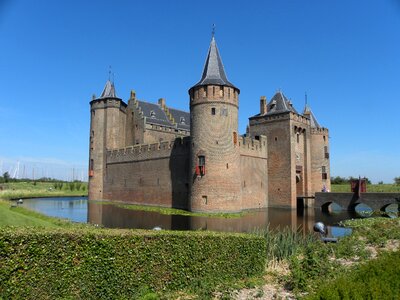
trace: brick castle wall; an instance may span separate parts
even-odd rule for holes
[[[267,138],[264,136],[260,136],[258,140],[246,137],[239,137],[240,157],[240,164],[242,195],[242,209],[246,209],[263,208],[268,207],[268,175]]]
[[[329,133],[328,129],[322,128],[321,129],[313,128],[311,134],[311,165],[312,173],[311,177],[312,183],[312,193],[321,192],[324,184],[327,190],[331,190],[330,172],[329,145]],[[327,175],[323,175],[324,172]]]
[[[166,141],[159,143],[137,145],[120,149],[111,150],[107,151],[107,174],[105,179],[104,194],[105,199],[124,201],[139,204],[153,205],[180,208],[187,208],[188,188],[187,178],[189,161],[189,138],[183,139],[180,138],[173,141]]]

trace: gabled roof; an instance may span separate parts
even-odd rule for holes
[[[322,127],[317,120],[315,116],[311,110],[311,108],[306,104],[305,108],[304,109],[303,115],[307,116],[310,120],[310,124],[311,128],[322,128]]]
[[[114,83],[112,83],[109,79],[106,83],[106,84],[100,97],[101,98],[117,98],[115,88]]]
[[[233,84],[229,82],[225,73],[224,67],[218,50],[214,36],[213,35],[210,45],[204,67],[203,72],[201,79],[198,83],[194,85],[194,87],[198,86],[209,85],[215,85],[228,86],[236,88]]]
[[[291,112],[298,113],[292,105],[292,102],[280,91],[278,91],[272,98],[268,104],[267,107],[267,111],[266,115],[281,113],[287,112]]]

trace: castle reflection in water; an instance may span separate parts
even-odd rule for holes
[[[333,214],[327,214],[322,212],[318,209],[305,209],[300,211],[288,209],[273,208],[251,211],[240,217],[232,217],[228,218],[220,217],[187,216],[177,215],[166,215],[155,212],[133,210],[110,204],[103,204],[99,202],[88,201],[88,222],[94,224],[98,224],[108,228],[123,228],[152,229],[155,227],[159,227],[170,230],[204,230],[230,232],[252,232],[258,229],[268,228],[275,229],[289,227],[293,230],[301,230],[304,232],[309,232],[313,230],[313,226],[316,222],[321,221],[328,225],[335,225],[341,221],[355,217],[356,216],[346,211]],[[342,230],[335,227],[334,235],[345,235],[346,229]]]

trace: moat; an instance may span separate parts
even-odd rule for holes
[[[255,230],[264,228],[277,229],[288,226],[294,230],[301,228],[305,232],[311,231],[315,222],[321,221],[329,226],[329,234],[333,236],[342,236],[350,233],[349,229],[345,229],[337,226],[338,222],[348,219],[360,217],[357,213],[353,213],[345,211],[336,212],[331,214],[327,213],[323,213],[320,209],[307,209],[300,211],[285,209],[273,208],[251,211],[239,217],[231,217],[227,218],[221,217],[187,216],[177,215],[166,215],[156,212],[141,211],[123,208],[112,204],[101,204],[97,202],[88,201],[86,197],[56,197],[52,198],[47,198],[25,199],[23,206],[37,211],[50,216],[69,219],[75,222],[99,224],[107,228],[123,228],[152,229],[156,227],[173,230],[206,230],[232,232],[251,232]]]

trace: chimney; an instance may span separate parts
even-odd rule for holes
[[[260,114],[263,115],[267,113],[267,103],[266,96],[261,96],[260,99]]]
[[[160,98],[159,100],[158,98],[158,104],[162,107],[160,108],[165,108],[165,98]]]
[[[130,95],[130,99],[134,100],[136,98],[136,94],[134,90],[131,90]]]

